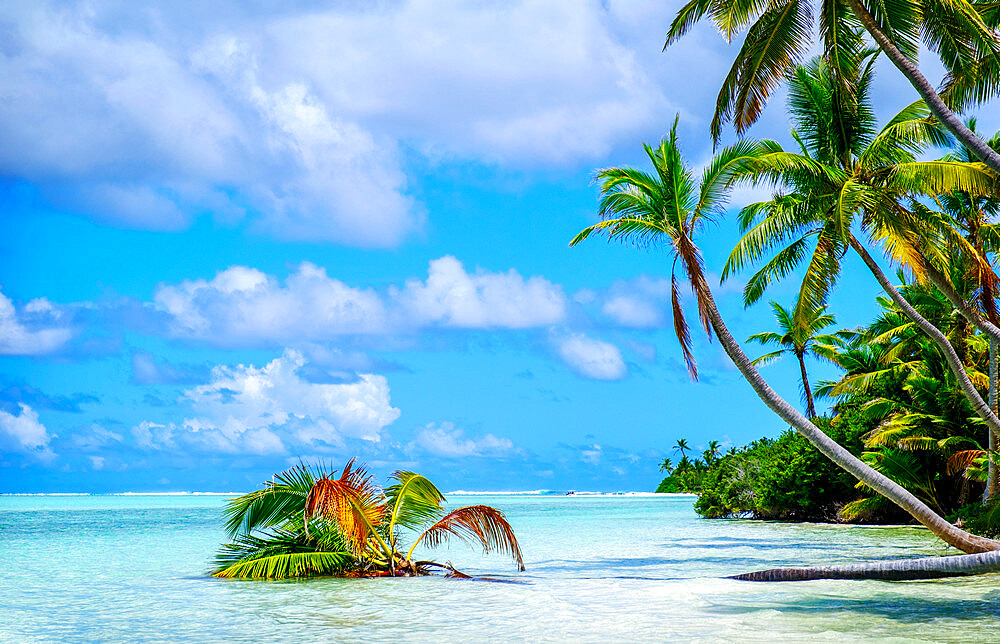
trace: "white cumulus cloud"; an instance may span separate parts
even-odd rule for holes
[[[634,328],[650,328],[662,326],[666,323],[669,310],[670,281],[663,279],[655,279],[644,275],[630,280],[616,281],[608,290],[600,311],[619,325]]]
[[[401,304],[406,315],[415,322],[438,324],[451,327],[480,328],[498,327],[509,328],[524,328],[550,324],[560,321],[565,316],[566,298],[561,288],[541,277],[535,276],[526,280],[513,269],[505,273],[478,272],[470,275],[458,260],[450,255],[430,262],[427,281],[409,280],[402,290],[393,289],[392,295]]]
[[[557,352],[566,364],[575,372],[583,377],[600,380],[618,380],[624,378],[627,374],[627,367],[622,357],[621,351],[616,345],[589,337],[582,334],[573,334],[557,341]]]
[[[304,262],[284,283],[255,269],[239,266],[231,267],[219,273],[211,280],[186,280],[177,285],[165,285],[158,288],[154,298],[156,305],[171,316],[173,332],[178,336],[214,341],[220,344],[260,343],[278,343],[294,340],[324,339],[346,334],[364,334],[385,331],[388,323],[382,298],[372,289],[353,288],[336,279],[329,277],[324,269]]]
[[[19,312],[10,299],[0,292],[0,355],[37,355],[53,353],[66,345],[73,336],[73,331],[63,319],[63,313],[44,298],[30,300]]]
[[[194,444],[207,451],[238,452],[267,454],[284,453],[289,449],[316,445],[341,446],[346,438],[378,442],[385,428],[399,417],[400,411],[391,406],[388,382],[383,375],[361,374],[357,382],[342,384],[319,384],[306,381],[297,373],[307,362],[299,352],[289,350],[262,367],[250,365],[218,366],[213,369],[208,383],[186,390],[179,403],[190,407],[191,415],[180,422],[161,424],[145,421],[133,428],[132,433],[140,447],[151,449],[170,448],[180,441]]]
[[[406,0],[399,2],[310,6],[233,3],[195,12],[185,3],[12,2],[0,4],[0,95],[0,172],[35,183],[58,206],[121,225],[160,230],[184,228],[200,213],[209,211],[226,221],[252,217],[257,229],[284,238],[333,241],[360,246],[395,246],[422,225],[423,209],[409,194],[401,148],[433,164],[442,159],[494,163],[516,168],[590,164],[616,147],[660,132],[677,108],[665,94],[664,69],[684,68],[658,52],[671,8],[650,3],[621,8],[616,3],[568,0],[524,0],[500,3]],[[725,60],[693,38],[674,51],[696,51],[700,65],[714,68]]]
[[[172,333],[178,337],[202,340],[219,345],[283,344],[325,340],[347,335],[363,335],[412,332],[426,327],[499,328],[520,329],[548,325],[564,319],[567,301],[561,287],[537,276],[525,279],[514,270],[505,273],[467,272],[457,258],[446,256],[430,262],[427,280],[411,279],[382,293],[370,288],[352,287],[328,275],[325,269],[305,262],[283,282],[253,268],[238,266],[228,268],[210,280],[198,279],[159,287],[154,298],[157,307],[170,315]]]
[[[439,425],[431,423],[417,430],[410,445],[433,455],[449,458],[457,458],[475,456],[501,456],[509,454],[515,451],[515,447],[510,438],[497,437],[489,433],[477,438],[466,437],[464,431],[450,422],[444,422]]]
[[[0,452],[10,452],[30,455],[44,461],[50,461],[55,455],[49,446],[51,438],[46,428],[39,420],[37,412],[27,405],[19,403],[20,413],[16,415],[0,409]]]

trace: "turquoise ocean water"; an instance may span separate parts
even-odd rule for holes
[[[922,529],[702,520],[692,510],[692,497],[449,496],[452,506],[486,502],[504,510],[519,536],[528,569],[522,574],[501,557],[484,557],[458,544],[434,555],[469,573],[489,575],[491,581],[427,578],[261,582],[218,580],[204,574],[223,535],[220,519],[224,496],[0,496],[0,641],[267,641],[326,642],[596,641],[1000,641],[1000,576],[917,582],[820,581],[763,585],[722,579],[726,575],[780,565],[817,564],[945,553],[945,549]]]

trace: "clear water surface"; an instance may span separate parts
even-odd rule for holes
[[[504,510],[517,531],[528,569],[521,574],[503,557],[484,557],[458,544],[434,555],[469,573],[489,576],[490,581],[426,578],[257,582],[212,579],[205,574],[220,540],[222,496],[2,496],[0,506],[0,641],[296,641],[372,642],[531,641],[923,641],[1000,641],[1000,576],[914,582],[832,581],[762,584],[723,579],[725,575],[781,565],[823,564],[945,553],[943,546],[922,529],[706,520],[693,513],[691,497],[451,496],[451,504],[489,503]]]

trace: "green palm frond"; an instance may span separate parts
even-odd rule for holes
[[[779,350],[765,354],[753,360],[751,363],[756,366],[765,366],[775,361],[784,355],[788,351],[784,350]]]
[[[738,133],[742,133],[758,119],[769,95],[782,81],[789,70],[801,60],[810,43],[812,28],[812,14],[811,3],[804,0],[788,0],[771,4],[748,31],[735,61],[721,88],[711,126],[713,140],[719,141],[723,124],[732,119]]]
[[[294,577],[340,574],[353,565],[355,560],[344,545],[341,535],[334,526],[318,521],[311,537],[305,535],[301,524],[292,528],[275,528],[259,534],[238,534],[229,542],[223,545],[216,557],[216,566],[212,573],[216,577],[255,579],[280,579]]]
[[[840,277],[840,260],[846,249],[843,239],[836,234],[837,222],[829,221],[817,237],[812,256],[803,275],[797,300],[796,317],[800,317],[805,310],[816,310],[826,305],[829,294]]]
[[[276,475],[273,480],[265,483],[262,489],[228,500],[224,511],[226,532],[230,535],[244,534],[278,525],[282,525],[295,518],[300,514],[305,498],[316,479],[322,477],[322,473],[303,464],[299,464]]]
[[[761,332],[750,336],[747,340],[749,342],[756,342],[763,345],[776,344],[782,344],[783,336],[773,332]]]
[[[961,191],[977,196],[989,197],[997,194],[997,180],[985,165],[980,163],[963,163],[944,161],[924,161],[898,164],[882,173],[888,185],[901,192],[931,196],[947,192]]]
[[[886,498],[879,495],[862,498],[851,502],[843,506],[837,515],[844,521],[855,521],[875,513],[883,512],[887,509],[893,506]]]
[[[914,454],[900,450],[883,448],[875,452],[866,452],[862,458],[878,470],[933,506],[937,506],[936,493],[934,482],[929,478],[932,474],[922,465]]]
[[[257,579],[285,579],[295,577],[330,576],[342,574],[352,560],[349,554],[336,552],[318,552],[317,551],[277,554],[242,561],[216,571],[213,576],[224,578]]]
[[[703,172],[700,186],[698,202],[693,209],[693,218],[711,218],[713,214],[720,214],[727,202],[730,189],[734,183],[742,179],[755,158],[762,153],[761,145],[749,139],[743,139],[734,144],[725,148],[715,156]]]
[[[411,529],[417,529],[426,522],[436,520],[444,513],[442,506],[445,498],[438,488],[426,477],[412,472],[396,471],[391,478],[396,482],[385,488],[387,502],[386,506],[389,513],[389,535],[391,540],[394,534],[394,529],[396,525]]]

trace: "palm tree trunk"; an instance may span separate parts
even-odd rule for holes
[[[988,438],[988,474],[987,483],[983,496],[983,503],[985,504],[993,500],[997,494],[998,480],[998,470],[997,453],[1000,448],[1000,433],[996,432],[990,427]],[[989,390],[988,394],[989,404],[995,414],[998,410],[997,381],[998,377],[998,342],[990,337],[989,344]]]
[[[929,263],[925,261],[922,268],[931,282],[967,320],[983,333],[995,341],[1000,341],[1000,327],[998,327],[981,314],[959,295],[950,282],[944,275]]]
[[[796,430],[824,455],[863,483],[902,508],[934,534],[949,544],[967,553],[983,552],[1000,548],[1000,542],[970,534],[956,527],[937,514],[928,506],[903,487],[867,465],[833,440],[776,393],[765,381],[728,330],[717,308],[709,286],[700,272],[694,271],[689,274],[707,316],[724,349],[741,373],[765,404]]]
[[[819,567],[774,569],[736,575],[729,578],[748,581],[800,581],[820,579],[860,579],[903,580],[922,579],[981,574],[1000,571],[1000,549],[976,554],[883,561],[869,563]]]
[[[896,47],[882,30],[874,18],[858,0],[846,0],[851,9],[874,39],[880,48],[911,83],[937,118],[949,131],[984,163],[1000,175],[1000,155],[966,126],[964,122],[952,111],[946,105],[926,78],[912,61]]]
[[[988,404],[994,415],[1000,417],[997,398],[997,349],[1000,342],[1000,329],[961,297],[944,275],[929,263],[924,261],[923,268],[932,284],[941,292],[964,318],[989,338],[989,377]],[[988,479],[983,494],[983,504],[987,503],[996,496],[1000,485],[997,454],[1000,449],[1000,433],[992,427],[988,427]]]
[[[805,395],[807,407],[807,416],[809,419],[816,417],[813,397],[811,391],[804,360],[804,355],[800,353],[796,353],[800,368],[802,385]]]
[[[1000,433],[1000,419],[983,399],[969,378],[964,365],[954,348],[941,331],[917,312],[894,286],[871,256],[852,234],[848,233],[848,240],[851,246],[858,254],[889,296],[908,318],[916,324],[940,349],[951,371],[958,381],[959,386],[975,412],[986,424],[991,431]]]

